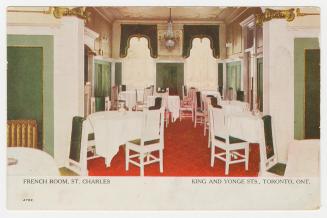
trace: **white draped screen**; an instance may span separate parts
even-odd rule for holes
[[[192,47],[189,58],[186,59],[185,64],[185,72],[184,76],[185,80],[185,84],[188,86],[192,86],[200,89],[209,90],[217,90],[218,86],[218,67],[216,59],[212,56],[212,50],[210,47],[210,41],[208,38],[198,39],[200,38],[195,38],[192,43]]]
[[[218,86],[218,67],[216,59],[212,56],[212,50],[210,47],[210,40],[206,38],[201,39],[195,38],[192,43],[192,48],[190,52],[190,56],[185,60],[184,77],[184,84],[205,90],[217,90]],[[127,56],[122,60],[123,64],[122,71],[122,84],[126,84],[128,89],[133,88],[141,89],[147,86],[155,84],[156,68],[155,59],[151,58],[148,46],[148,40],[145,38],[138,38],[134,37],[130,39],[130,45],[128,49]]]
[[[122,84],[126,84],[128,89],[133,88],[142,89],[150,85],[154,85],[156,68],[154,59],[150,55],[150,51],[148,47],[148,41],[145,37],[140,38],[134,37],[130,39],[130,45],[128,49],[127,56],[123,59],[122,76]]]

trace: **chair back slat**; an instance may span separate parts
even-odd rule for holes
[[[201,109],[202,108],[201,99],[201,93],[202,92],[198,91],[196,93],[196,107]]]
[[[148,110],[144,111],[143,124],[142,135],[141,139],[144,141],[147,141],[159,139],[162,140],[163,138],[164,115],[163,108],[162,108],[158,110]]]
[[[227,142],[228,138],[228,132],[225,118],[225,114],[223,109],[219,108],[210,107],[210,112],[211,110],[210,117],[210,125],[212,129],[212,137],[213,137],[217,136],[226,140]]]
[[[83,117],[75,116],[72,121],[72,127],[71,136],[70,149],[69,158],[77,162],[80,162],[81,145],[82,137],[82,133],[83,123],[85,119]]]
[[[267,159],[268,159],[274,156],[275,153],[274,148],[273,136],[272,127],[272,119],[270,115],[266,115],[262,117],[264,125],[265,144],[266,148],[266,153]]]

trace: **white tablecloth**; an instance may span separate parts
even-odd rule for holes
[[[240,113],[233,113],[226,116],[227,120],[227,124],[231,136],[242,139],[251,143],[258,143],[260,148],[260,170],[264,169],[265,158],[263,154],[262,149],[266,149],[265,147],[264,130],[264,126],[263,121],[260,117],[252,115],[251,112],[242,112]]]
[[[91,114],[88,118],[93,128],[95,137],[96,153],[106,159],[106,165],[109,166],[112,159],[119,151],[119,146],[126,143],[127,141],[135,139],[141,137],[142,122],[143,112],[135,112],[129,111],[125,112],[111,111],[106,111],[104,112],[99,112]]]
[[[60,176],[59,170],[52,156],[41,150],[37,149],[21,147],[8,147],[7,150],[7,158],[13,158],[17,160],[17,164],[7,166],[7,172],[9,176]]]
[[[202,90],[201,92],[202,98],[206,97],[207,95],[211,95],[220,99],[221,97],[219,92],[214,90]]]
[[[223,108],[226,114],[229,115],[227,114],[239,113],[244,112],[248,110],[248,103],[239,101],[221,101],[220,104]]]
[[[172,117],[172,121],[175,122],[176,119],[179,118],[180,103],[180,99],[179,96],[168,96],[167,99],[167,104],[166,106],[169,112],[171,112]],[[155,102],[155,98],[158,97],[162,97],[160,96],[148,96],[148,106],[153,106]],[[163,104],[165,104],[165,100],[163,100]]]

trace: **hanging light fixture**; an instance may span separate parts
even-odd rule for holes
[[[165,41],[165,45],[167,49],[173,49],[175,46],[175,38],[173,30],[173,24],[171,16],[171,8],[169,8],[170,13],[168,22],[168,26],[167,31],[164,36]]]

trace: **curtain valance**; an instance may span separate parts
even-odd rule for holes
[[[184,25],[183,30],[183,57],[185,58],[189,57],[191,48],[192,48],[192,42],[194,38],[205,38],[205,37],[209,38],[210,42],[210,46],[213,51],[213,57],[218,58],[219,58],[219,25]]]
[[[143,37],[147,38],[148,42],[148,46],[150,50],[150,54],[152,58],[157,58],[158,53],[157,36],[157,26],[155,25],[151,25],[131,24],[121,24],[121,30],[120,51],[120,57],[122,58],[127,56],[127,51],[129,47],[129,43],[131,38],[134,37]]]

